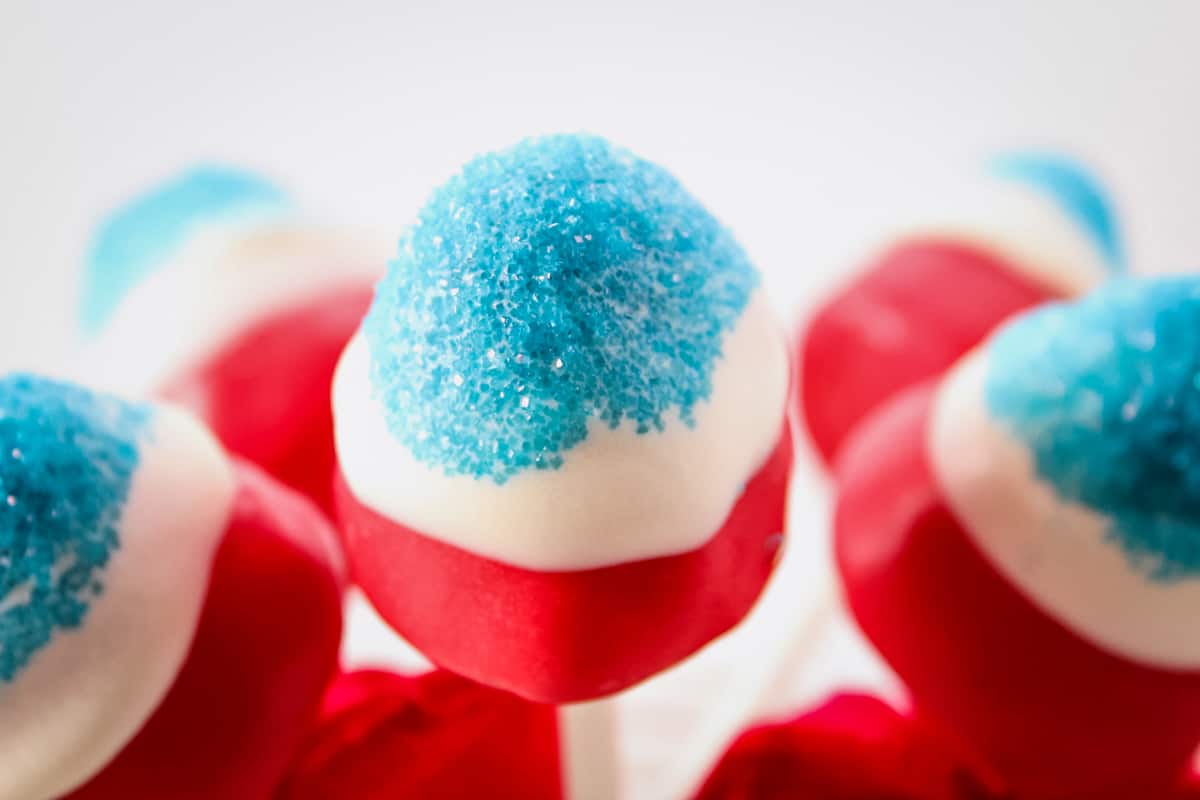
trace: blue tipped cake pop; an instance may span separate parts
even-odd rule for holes
[[[543,702],[575,702],[615,693],[688,656],[742,618],[761,590],[778,554],[792,453],[785,406],[789,379],[786,344],[754,267],[731,234],[668,171],[592,135],[558,135],[525,140],[510,148],[475,158],[435,191],[405,234],[360,331],[343,352],[332,387],[338,464],[338,511],[356,579],[384,618],[433,661],[474,679]]]

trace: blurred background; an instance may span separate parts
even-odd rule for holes
[[[72,356],[78,273],[91,229],[100,215],[155,181],[199,160],[227,162],[263,171],[288,186],[315,216],[400,231],[431,188],[472,155],[535,133],[585,130],[606,136],[671,169],[734,230],[764,272],[782,311],[801,314],[864,253],[882,229],[917,205],[936,204],[939,179],[971,170],[995,150],[1030,147],[1064,150],[1088,161],[1114,190],[1134,271],[1166,271],[1200,264],[1200,78],[1195,49],[1200,3],[1021,2],[978,4],[936,0],[884,3],[520,2],[163,3],[2,0],[0,4],[0,330],[0,367],[51,365]],[[788,559],[764,603],[742,628],[682,667],[634,691],[623,701],[622,734],[630,796],[656,797],[688,780],[688,772],[748,714],[784,713],[836,685],[889,686],[887,677],[831,606],[825,547],[828,499],[814,469],[803,470],[792,499],[793,533]],[[359,608],[347,652],[359,663],[406,659],[389,634]],[[670,739],[692,735],[694,747]]]

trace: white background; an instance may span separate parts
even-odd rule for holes
[[[789,311],[812,303],[886,223],[913,204],[930,202],[931,175],[967,170],[992,150],[1031,146],[1064,149],[1091,160],[1115,189],[1136,270],[1183,269],[1200,263],[1200,71],[1200,3],[1033,2],[982,4],[958,2],[652,3],[648,2],[411,4],[400,2],[0,2],[0,367],[49,365],[71,350],[78,265],[96,217],[146,184],[198,159],[230,161],[263,170],[289,185],[319,215],[400,230],[432,186],[471,155],[533,133],[587,130],[607,136],[671,168],[738,234]],[[696,666],[636,693],[625,719],[630,787],[644,797],[660,791],[666,753],[689,750],[666,739],[694,726],[680,710],[672,732],[663,704],[686,696],[693,705],[719,705],[722,671],[763,658],[763,634],[752,629],[721,645]],[[824,572],[819,560],[828,504],[818,480],[808,477],[796,487],[791,584],[758,616],[761,631],[794,631]],[[843,683],[874,679],[875,670],[844,630],[820,646],[803,672]],[[385,635],[360,619],[355,625],[355,649],[369,655],[384,648]],[[806,690],[774,683],[764,690],[787,707],[818,692],[811,680]]]
[[[786,300],[798,300],[855,252],[865,233],[919,193],[930,170],[962,168],[991,148],[1059,146],[1090,158],[1119,190],[1137,263],[1152,268],[1190,266],[1200,245],[1200,65],[1196,47],[1200,5],[1188,2],[1032,2],[991,4],[955,2],[647,2],[440,3],[370,2],[64,2],[60,0],[0,0],[0,322],[2,366],[61,352],[76,291],[71,279],[96,216],[150,181],[202,157],[259,167],[290,184],[310,206],[334,215],[401,228],[430,187],[470,155],[532,133],[584,129],[608,136],[675,170],[736,232]]]

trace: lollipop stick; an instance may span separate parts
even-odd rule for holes
[[[616,715],[615,700],[609,699],[559,706],[560,741],[564,787],[566,800],[611,800],[619,795],[619,779],[616,740]]]

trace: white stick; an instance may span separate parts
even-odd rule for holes
[[[565,800],[615,800],[619,793],[620,779],[618,762],[615,699],[608,698],[590,702],[560,706],[558,710],[560,748]]]
[[[804,667],[830,624],[836,617],[838,598],[829,536],[796,536],[797,532],[828,531],[832,528],[827,511],[830,485],[813,458],[796,463],[789,495],[786,529],[793,532],[782,552],[782,557],[755,608],[726,642],[716,647],[736,647],[739,660],[728,673],[718,696],[702,699],[707,709],[703,717],[693,721],[684,740],[677,743],[669,763],[654,774],[647,787],[634,786],[638,798],[675,800],[694,796],[728,744],[747,721],[757,718],[770,705],[778,686]]]

